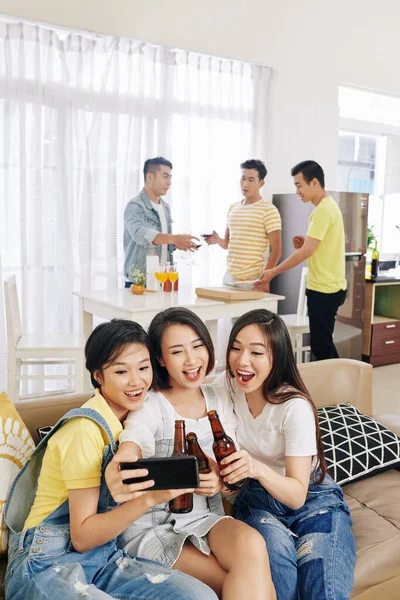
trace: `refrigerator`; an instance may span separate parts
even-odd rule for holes
[[[340,357],[362,360],[362,334],[365,288],[365,257],[367,241],[368,206],[369,194],[342,192],[327,192],[338,204],[342,212],[345,232],[345,256],[347,287],[347,295],[345,303],[339,308],[334,333],[334,341]],[[273,202],[280,212],[282,220],[282,261],[295,251],[291,242],[294,235],[306,235],[309,217],[314,207],[311,203],[303,203],[296,194],[275,194],[273,198]],[[296,314],[302,266],[306,266],[306,261],[296,267],[278,276],[271,282],[270,289],[271,293],[285,295],[285,300],[279,302],[279,314]]]

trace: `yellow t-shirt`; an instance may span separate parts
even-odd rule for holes
[[[268,234],[274,231],[281,230],[281,219],[279,211],[271,202],[262,199],[252,204],[243,204],[239,202],[232,205],[228,212],[229,242],[228,246],[227,269],[230,275],[236,279],[252,279],[258,277],[265,268],[265,257],[269,244]]]
[[[307,236],[320,240],[320,243],[312,256],[308,258],[307,289],[325,293],[334,293],[347,288],[345,276],[345,240],[342,214],[338,205],[332,197],[328,196],[321,200],[310,215]]]
[[[43,459],[36,496],[30,512],[24,524],[24,529],[35,527],[68,498],[68,489],[86,489],[100,486],[102,461],[104,449],[109,441],[104,431],[93,420],[83,417],[77,417],[70,420],[59,429],[49,440]],[[103,398],[97,389],[95,395],[83,405],[83,408],[90,408],[98,412],[105,420],[110,428],[116,442],[122,430],[122,426],[119,420]]]

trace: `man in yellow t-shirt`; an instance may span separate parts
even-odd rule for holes
[[[241,178],[242,200],[230,206],[228,213],[227,224],[224,239],[215,232],[205,238],[206,244],[217,244],[221,247],[228,250],[227,263],[227,271],[223,280],[224,285],[231,285],[237,282],[257,279],[265,269],[270,269],[276,266],[281,256],[282,249],[281,234],[281,219],[278,209],[270,202],[263,199],[260,193],[265,181],[267,170],[263,162],[259,160],[251,159],[241,164],[242,174]],[[265,256],[269,250],[268,260]],[[254,286],[249,284],[250,289]]]
[[[293,238],[293,244],[296,251],[278,266],[264,271],[255,287],[264,290],[275,276],[296,266],[307,259],[308,269],[306,291],[310,330],[310,344],[313,355],[318,360],[337,358],[338,354],[333,341],[333,334],[337,310],[345,301],[347,285],[345,277],[345,240],[342,214],[336,202],[325,191],[324,173],[319,163],[309,160],[297,164],[291,171],[298,196],[304,202],[312,202],[315,207],[310,216],[306,238],[300,235]]]

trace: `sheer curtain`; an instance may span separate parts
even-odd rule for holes
[[[143,185],[142,167],[146,158],[162,154],[173,162],[173,184],[167,198],[171,205],[175,232],[204,233],[214,229],[224,232],[227,208],[239,198],[239,163],[250,157],[267,157],[267,124],[270,69],[246,63],[157,46],[138,41],[62,30],[0,16],[0,173],[2,188],[0,199],[0,248],[4,277],[13,272],[17,276],[24,331],[31,333],[46,332],[68,333],[74,329],[74,302],[72,291],[82,286],[99,288],[122,286],[123,246],[123,210],[128,200],[138,193]],[[220,248],[200,248],[197,266],[186,270],[205,283],[216,283],[223,274],[226,256]],[[4,323],[4,310],[0,322]]]

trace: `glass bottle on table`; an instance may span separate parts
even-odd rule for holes
[[[219,419],[217,411],[213,410],[207,413],[211,426],[214,438],[213,449],[216,459],[219,465],[222,459],[236,452],[236,447],[233,441],[226,433]],[[237,491],[241,489],[245,483],[245,478],[233,484],[225,484],[227,489],[230,491]]]
[[[185,420],[175,420],[175,430],[173,456],[188,456],[185,433]],[[187,513],[192,511],[193,507],[193,493],[185,493],[173,499],[169,503],[169,510],[173,513]]]
[[[375,238],[375,243],[374,248],[372,252],[371,273],[371,278],[372,280],[376,280],[378,278],[379,274],[379,252],[377,248],[377,241]]]
[[[164,283],[164,292],[168,293],[172,292],[173,286],[173,285],[170,278],[170,270],[171,266],[169,262],[168,261],[165,267],[166,277],[166,279]]]

